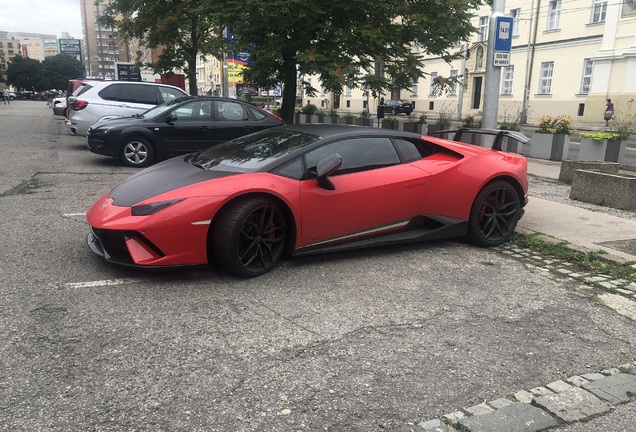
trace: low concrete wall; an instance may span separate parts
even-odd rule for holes
[[[587,161],[581,161],[565,160],[561,162],[561,167],[559,175],[559,180],[566,183],[571,184],[575,171],[580,169],[596,171],[611,174],[618,174],[619,170],[620,164],[611,162]]]
[[[597,171],[587,170],[576,170],[573,177],[570,198],[589,203],[606,206],[613,208],[629,210],[636,209],[636,176],[609,174]]]

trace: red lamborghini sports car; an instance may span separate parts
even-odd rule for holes
[[[232,140],[199,152],[167,160],[137,173],[104,195],[91,207],[86,216],[91,229],[86,241],[93,252],[110,262],[137,267],[169,267],[208,264],[218,266],[241,277],[254,277],[271,270],[285,252],[300,255],[395,243],[465,236],[474,244],[487,247],[505,242],[513,232],[527,201],[527,165],[524,156],[501,151],[501,138],[515,132],[499,131],[492,149],[454,141],[392,130],[341,125],[287,125],[265,130]]]

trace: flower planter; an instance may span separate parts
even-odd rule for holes
[[[367,118],[357,118],[359,119],[355,119],[354,124],[357,125],[361,126],[365,126],[370,127],[368,126],[373,126],[373,119]]]
[[[397,121],[386,120],[382,120],[381,125],[382,128],[385,128],[397,130],[399,129],[399,122]]]
[[[610,140],[606,139],[602,141],[597,141],[591,138],[581,138],[581,139],[579,155],[578,161],[593,161],[616,162],[620,164],[624,164],[624,157],[626,145],[626,140]]]
[[[570,135],[561,134],[551,134],[533,133],[530,145],[530,157],[559,161],[567,159],[569,148]]]
[[[403,129],[404,131],[416,133],[421,134],[425,134],[427,131],[427,127],[426,123],[414,122],[405,122],[403,125]]]

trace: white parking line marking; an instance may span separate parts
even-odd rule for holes
[[[63,214],[64,217],[69,217],[84,216],[86,215],[85,211],[84,213],[73,213]]]
[[[111,279],[107,280],[103,280],[83,282],[73,282],[64,284],[65,287],[70,288],[86,288],[106,286],[113,286],[120,285],[137,281],[138,280],[132,279]]]

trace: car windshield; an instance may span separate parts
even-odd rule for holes
[[[286,128],[272,128],[232,140],[205,150],[197,154],[190,160],[192,164],[208,170],[214,170],[236,172],[252,172],[257,171],[272,162],[293,152],[298,149],[321,139],[320,136]]]
[[[192,97],[181,97],[183,98],[178,98],[153,107],[144,112],[139,115],[142,117],[149,118],[153,118],[158,116],[162,114],[174,106],[188,100],[192,99]]]

